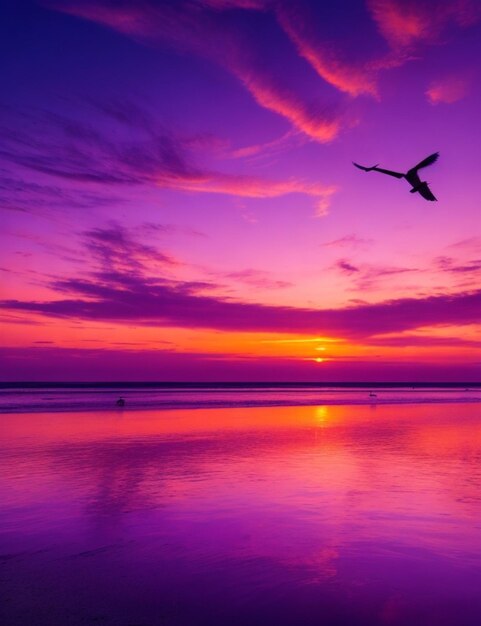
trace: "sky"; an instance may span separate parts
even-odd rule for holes
[[[174,381],[479,381],[481,235],[479,142],[481,135],[481,4],[476,0],[344,0],[340,3],[299,0],[123,0],[0,1],[0,210],[1,220],[0,277],[0,381],[136,380]],[[404,172],[437,150],[439,162],[422,171],[439,202],[430,202],[411,192],[407,181],[357,170],[352,161]]]

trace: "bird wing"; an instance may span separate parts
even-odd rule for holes
[[[371,171],[375,171],[379,172],[398,178],[403,178],[404,174],[397,172],[380,168],[376,167],[378,166],[368,167],[362,166],[354,162],[353,163],[357,168],[367,172]]]
[[[371,168],[363,166],[360,165],[354,162],[353,161],[353,165],[359,169],[365,171],[370,171]]]
[[[437,199],[432,192],[429,187],[427,183],[423,183],[418,190],[418,191],[422,197],[429,201],[437,201]]]
[[[410,172],[417,171],[417,170],[428,166],[431,165],[437,161],[439,157],[439,152],[437,152],[430,155],[419,163],[414,167],[410,169],[408,173]]]
[[[404,177],[404,175],[405,174],[394,171],[384,169],[376,167],[373,167],[372,170],[375,171],[392,176],[399,179]]]

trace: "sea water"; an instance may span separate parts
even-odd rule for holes
[[[178,625],[318,625],[479,626],[481,620],[481,404],[473,401],[365,404],[314,404],[310,406],[248,407],[180,409],[59,411],[8,413],[0,415],[0,622],[3,626],[111,624],[117,626]]]

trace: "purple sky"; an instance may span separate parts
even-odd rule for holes
[[[481,4],[476,0],[350,0],[339,4],[300,0],[199,0],[167,2],[87,0],[3,1],[0,40],[2,62],[0,108],[0,207],[2,218],[1,274],[2,380],[348,380],[479,380],[481,241],[479,203]],[[351,161],[405,171],[436,150],[440,161],[422,172],[439,201],[430,203],[410,191],[406,181],[354,169]]]

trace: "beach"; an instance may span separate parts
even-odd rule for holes
[[[409,625],[478,626],[481,622],[481,418],[479,400],[463,401],[463,390],[457,390],[457,401],[335,403],[277,406],[223,406],[212,408],[89,409],[9,412],[0,415],[0,566],[1,586],[0,621],[3,626],[69,624],[110,624],[118,626],[237,624]]]

